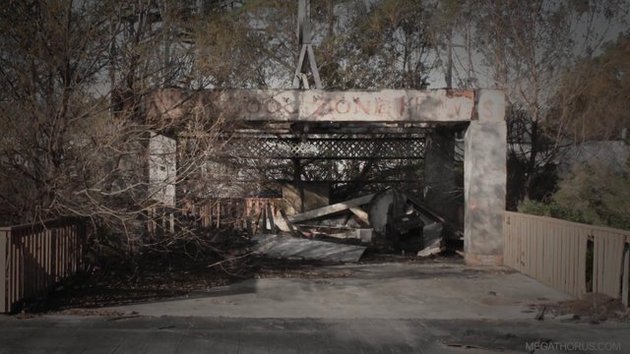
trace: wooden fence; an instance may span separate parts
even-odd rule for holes
[[[56,283],[72,275],[82,268],[86,234],[86,224],[78,219],[65,218],[32,224],[4,227],[0,227],[0,313],[14,312],[21,306],[24,300],[45,293]]]
[[[547,217],[543,217],[512,212],[505,212],[504,223],[504,264],[563,292],[579,297],[588,292],[602,293],[615,298],[621,298],[624,304],[628,306],[628,293],[630,269],[630,231],[595,226],[571,222]]]
[[[231,228],[241,230],[249,228],[254,229],[254,233],[257,228],[267,228],[270,220],[277,209],[278,204],[281,199],[277,198],[217,198],[215,199],[207,200],[203,203],[195,206],[191,206],[190,212],[197,214],[203,227],[217,228]]]
[[[186,220],[203,228],[245,230],[254,233],[274,229],[274,215],[278,216],[281,198],[217,198],[207,199],[202,202],[194,203],[187,203],[180,209],[164,210],[152,209],[148,216],[149,221],[147,227],[149,234],[154,235],[163,232],[175,233],[177,228],[176,222],[184,223]]]

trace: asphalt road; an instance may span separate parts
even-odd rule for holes
[[[572,349],[604,349],[592,352],[613,352],[626,353],[630,351],[629,325],[614,323],[595,325],[583,323],[565,323],[554,321],[415,320],[369,319],[239,319],[192,317],[105,317],[45,316],[30,319],[0,318],[0,353],[493,353],[497,352],[516,353],[527,353],[536,348],[538,352],[586,352]]]

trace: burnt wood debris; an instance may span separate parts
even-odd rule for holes
[[[389,188],[385,190],[299,213],[288,217],[279,211],[271,216],[270,224],[274,225],[271,229],[274,235],[259,235],[253,238],[259,243],[255,250],[270,257],[312,259],[339,262],[357,262],[367,247],[380,251],[388,252],[415,253],[419,256],[428,256],[440,253],[445,248],[446,221],[415,198],[409,197],[401,191]]]

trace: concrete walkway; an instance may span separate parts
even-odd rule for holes
[[[111,310],[136,313],[149,316],[193,316],[243,318],[322,318],[341,319],[364,318],[399,319],[530,319],[535,315],[530,312],[528,305],[542,302],[565,300],[567,296],[519,273],[502,270],[484,270],[465,267],[461,264],[445,264],[441,263],[419,264],[388,263],[380,264],[340,266],[327,268],[331,273],[344,276],[339,278],[311,279],[253,279],[232,285],[192,294],[189,298],[112,308]]]
[[[14,316],[0,316],[0,353],[286,353],[491,353],[630,352],[630,325],[626,323],[605,322],[599,325],[569,322],[558,319],[535,320],[529,304],[562,300],[566,296],[520,274],[501,270],[472,269],[459,264],[398,264],[358,265],[326,268],[318,279],[257,279],[193,294],[188,298],[104,309],[100,312],[111,316],[48,315],[25,319]]]

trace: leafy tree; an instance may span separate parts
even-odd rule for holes
[[[630,33],[606,45],[603,52],[595,57],[582,60],[563,74],[554,96],[554,107],[550,113],[555,119],[550,121],[557,135],[571,142],[577,143],[587,140],[615,140],[620,138],[623,129],[630,130],[630,120],[628,100],[630,96],[630,63],[628,59],[630,55]]]
[[[458,43],[447,47],[452,53],[446,53],[449,60],[442,60],[442,64],[447,66],[447,73],[452,71],[453,81],[461,87],[494,86],[505,91],[510,109],[507,117],[509,128],[519,127],[518,134],[510,133],[512,140],[511,148],[512,166],[518,166],[520,175],[525,177],[510,184],[523,186],[510,196],[514,200],[545,195],[536,189],[540,177],[547,174],[561,147],[567,142],[557,129],[566,127],[562,122],[568,118],[563,112],[569,99],[557,100],[554,93],[566,86],[562,82],[563,74],[578,63],[592,58],[598,54],[605,41],[617,25],[621,28],[628,23],[628,3],[623,1],[555,1],[547,0],[525,1],[466,1],[455,4],[450,0],[439,1],[437,23],[438,35]],[[519,151],[522,146],[527,146],[527,152]],[[444,58],[445,48],[438,53]],[[449,20],[448,16],[453,16],[457,21]],[[572,96],[576,91],[566,90]]]
[[[427,78],[432,66],[430,58],[432,44],[427,30],[430,7],[429,3],[408,0],[402,1],[382,0],[371,2],[360,0],[333,1],[325,0],[311,3],[311,18],[314,47],[324,87],[330,89],[421,88],[427,87]],[[296,31],[296,3],[276,0],[240,1],[237,6],[222,8],[199,17],[189,26],[190,38],[196,49],[196,67],[200,75],[207,77],[211,85],[222,87],[287,87],[291,84],[298,51]]]
[[[331,80],[331,87],[343,89],[362,88],[407,88],[422,89],[428,86],[427,81],[432,65],[430,57],[432,53],[432,44],[428,29],[431,6],[428,2],[384,0],[370,3],[363,12],[361,4],[355,2],[350,5],[357,9],[354,16],[349,20],[350,26],[343,32],[332,38],[333,44],[324,43],[323,49],[334,50],[334,46],[340,47],[332,64],[334,69],[327,71],[335,79]]]
[[[585,164],[575,164],[571,172],[559,183],[558,190],[548,202],[538,202],[527,200],[518,207],[520,211],[533,214],[549,216],[584,223],[618,228],[630,230],[630,173],[630,160],[628,160],[625,170],[620,172],[604,164],[600,161],[591,161]]]

